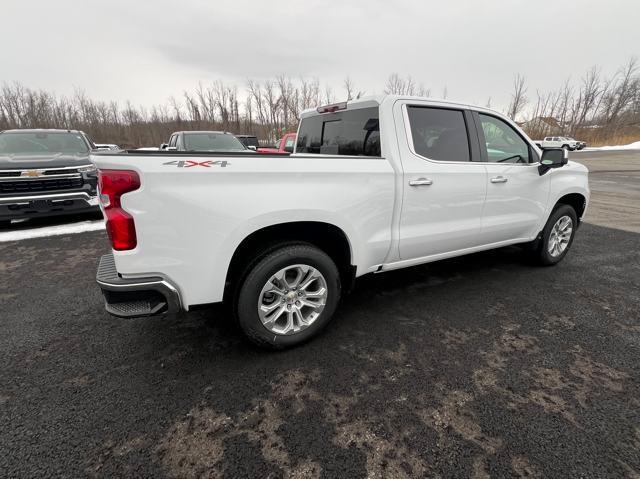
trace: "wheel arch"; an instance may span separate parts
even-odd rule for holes
[[[343,289],[349,290],[355,277],[355,271],[353,247],[347,235],[343,229],[333,224],[320,221],[292,221],[269,225],[258,229],[249,234],[237,245],[229,263],[226,275],[224,298],[228,298],[251,265],[282,244],[298,242],[304,242],[314,245],[329,255],[336,264],[340,273]]]
[[[575,211],[579,221],[585,212],[587,200],[586,196],[581,193],[575,192],[565,194],[558,199],[554,205],[552,211],[559,205],[563,204],[571,206]]]

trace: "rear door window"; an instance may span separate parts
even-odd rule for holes
[[[297,153],[306,153],[330,155],[367,156],[374,157],[381,156],[379,120],[379,107],[370,107],[316,115],[302,119],[296,147]]]
[[[426,158],[438,161],[445,161],[466,162],[470,161],[470,150],[466,124],[463,111],[459,110],[430,107],[414,106],[408,105],[407,108],[414,150],[417,154]]]

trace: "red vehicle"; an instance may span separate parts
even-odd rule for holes
[[[256,150],[260,153],[293,153],[296,140],[297,133],[294,132],[285,134],[276,144],[274,148],[261,147]]]

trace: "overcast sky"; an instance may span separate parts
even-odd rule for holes
[[[431,90],[433,96],[441,96],[445,85],[450,98],[484,105],[491,96],[493,106],[500,108],[507,102],[515,73],[525,75],[530,92],[555,88],[568,76],[578,80],[591,65],[599,65],[605,74],[613,73],[633,55],[640,56],[640,0],[427,0],[359,1],[273,0],[269,1],[157,0],[153,1],[119,0],[2,0],[0,38],[0,83],[18,81],[26,86],[68,95],[77,87],[96,99],[122,101],[128,99],[139,106],[163,103],[171,96],[217,79],[236,83],[243,89],[247,78],[259,80],[281,74],[314,77],[333,86],[337,97],[343,95],[342,81],[348,74],[358,88],[371,93],[381,93],[389,73],[408,74]]]

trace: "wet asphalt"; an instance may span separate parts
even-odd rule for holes
[[[586,224],[581,228],[568,258],[556,268],[535,268],[523,262],[518,248],[509,248],[361,279],[326,331],[314,341],[296,349],[277,353],[265,352],[248,345],[221,307],[161,319],[115,320],[105,313],[94,279],[97,257],[109,249],[103,231],[0,244],[1,357],[0,384],[0,475],[4,477],[385,477],[460,476],[632,477],[640,471],[640,235]]]
[[[117,320],[104,313],[101,295],[94,282],[97,261],[109,248],[104,231],[0,243],[0,477],[341,477],[637,477],[640,473],[640,234],[588,224],[581,227],[568,257],[558,267],[538,268],[524,262],[519,248],[507,248],[360,279],[323,335],[302,347],[273,354],[249,345],[221,307],[162,318]]]

